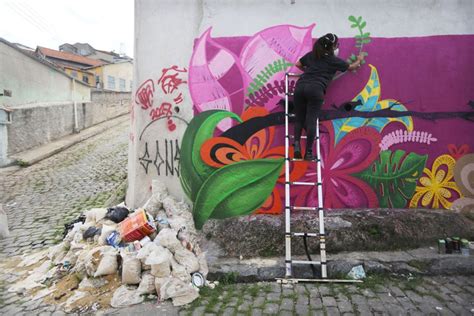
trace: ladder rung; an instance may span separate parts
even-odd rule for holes
[[[317,185],[317,182],[289,182],[290,185],[296,185],[311,186]]]
[[[289,138],[294,139],[294,135],[288,135]],[[303,136],[302,134],[301,139],[305,139],[308,137],[304,135]],[[317,139],[319,137],[315,136],[314,139]]]
[[[301,75],[300,74],[292,73],[287,73],[288,76],[293,77],[300,77]]]
[[[295,117],[295,114],[285,114],[289,117]]]
[[[291,206],[290,208],[294,210],[311,210],[315,211],[320,209],[317,207],[312,207],[296,206]]]
[[[321,236],[317,233],[293,233],[293,236],[300,237],[305,237],[303,236],[312,237],[317,237]]]
[[[321,262],[319,261],[313,261],[297,260],[292,260],[291,263],[294,264],[310,264],[321,265]]]
[[[290,96],[294,96],[294,93],[287,93],[286,95]]]
[[[298,159],[292,158],[286,158],[290,161],[295,162],[300,162],[304,161],[309,162],[317,162],[318,160],[319,159],[311,160]]]

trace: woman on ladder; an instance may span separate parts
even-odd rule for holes
[[[312,149],[313,142],[316,134],[316,121],[324,101],[324,96],[328,85],[337,71],[343,72],[359,68],[363,59],[363,55],[359,54],[356,61],[351,64],[337,57],[339,44],[336,34],[328,33],[316,41],[311,52],[308,53],[298,60],[295,66],[304,72],[299,79],[296,85],[294,96],[295,115],[294,134],[294,159],[302,159],[300,140],[303,127],[305,127],[307,138],[304,160],[315,160]]]

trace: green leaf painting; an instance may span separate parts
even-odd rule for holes
[[[375,191],[379,199],[380,207],[388,208],[401,208],[406,207],[408,202],[414,194],[417,182],[422,173],[426,163],[427,155],[422,156],[414,153],[407,154],[402,150],[398,150],[394,152],[387,150],[380,153],[379,159],[365,170],[353,175],[368,183]]]
[[[215,129],[219,122],[225,118],[232,118],[242,123],[241,119],[237,114],[223,110],[209,110],[196,115],[189,124],[183,136],[181,147],[180,176],[181,185],[186,195],[194,202],[197,194],[203,183],[216,168],[211,167],[207,165],[201,160],[200,153],[200,148],[205,141],[213,136]]]
[[[250,214],[260,207],[265,201],[271,193],[277,181],[284,163],[284,158],[279,159],[258,159],[238,162],[215,170],[203,184],[197,195],[194,205],[193,214],[196,228],[201,229],[204,223],[210,218],[215,218],[220,219]]]

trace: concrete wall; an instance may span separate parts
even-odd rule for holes
[[[11,107],[32,103],[57,102],[71,101],[73,97],[78,101],[82,102],[86,102],[90,101],[90,87],[81,83],[79,79],[75,86],[75,96],[73,96],[73,88],[72,79],[60,71],[55,69],[40,62],[36,59],[10,46],[2,40],[0,44],[0,92],[6,89],[12,91],[12,97],[4,98],[0,97],[0,102],[4,105]]]
[[[61,102],[56,104],[38,104],[23,106],[15,108],[12,114],[12,124],[8,125],[8,154],[11,155],[52,141],[59,138],[74,133],[74,106],[73,102]],[[130,99],[130,93],[105,92],[101,91],[92,91],[92,102],[83,103],[77,102],[77,113],[79,130],[89,127],[126,113],[129,111]]]
[[[473,197],[474,145],[472,115],[473,108],[467,105],[474,97],[472,67],[474,52],[474,26],[471,22],[472,1],[427,0],[423,1],[312,1],[308,0],[250,1],[167,1],[137,0],[135,14],[135,69],[134,104],[131,117],[132,133],[130,137],[128,205],[136,208],[149,196],[151,180],[157,178],[165,182],[173,194],[193,202],[195,219],[203,223],[210,217],[219,218],[257,213],[282,214],[284,191],[283,178],[279,177],[283,163],[284,143],[282,120],[272,121],[273,115],[284,110],[276,103],[283,97],[282,84],[285,71],[298,71],[292,65],[311,48],[314,40],[328,32],[336,33],[340,38],[340,57],[344,59],[361,51],[367,53],[367,63],[357,72],[347,74],[333,82],[328,90],[323,108],[328,116],[334,115],[332,104],[338,105],[351,100],[362,102],[356,111],[373,112],[378,110],[409,111],[406,116],[398,117],[389,111],[385,117],[359,118],[343,117],[323,123],[323,180],[325,207],[333,209],[382,208],[449,208]],[[305,187],[292,190],[292,203],[299,205],[317,205],[315,188]],[[314,166],[303,163],[292,169],[292,180],[313,181],[315,176]],[[237,17],[246,23],[232,23]],[[248,121],[259,116],[266,119]],[[216,114],[209,110],[224,110]]]

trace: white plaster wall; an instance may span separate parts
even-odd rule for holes
[[[272,25],[284,24],[307,25],[317,23],[313,33],[314,37],[330,32],[342,37],[353,37],[353,30],[348,27],[347,17],[351,15],[362,16],[367,22],[372,37],[405,37],[452,34],[472,34],[474,30],[474,25],[471,20],[474,12],[474,0],[399,0],[395,1],[379,0],[295,0],[293,5],[290,0],[245,0],[241,1],[225,0],[205,0],[203,4],[203,19],[200,25],[200,33],[212,25],[214,37],[250,35]]]
[[[15,107],[27,104],[49,102],[58,102],[75,100],[81,102],[86,102],[90,101],[90,88],[76,80],[74,96],[72,92],[73,87],[71,78],[64,74],[41,63],[35,59],[19,51],[0,41],[0,90],[6,89],[12,91],[12,97],[0,97],[2,104],[11,107]]]
[[[151,78],[156,82],[161,76],[162,69],[174,65],[187,68],[194,40],[199,34],[199,26],[201,22],[203,6],[202,1],[173,1],[135,0],[135,13],[134,84],[133,97],[137,87],[142,82]],[[127,203],[131,206],[138,206],[145,201],[149,194],[152,179],[156,178],[157,171],[146,174],[140,164],[139,157],[144,153],[144,142],[139,139],[144,128],[149,122],[149,117],[145,111],[141,111],[139,107],[135,107],[131,123],[131,140],[129,150],[129,185],[127,195]],[[175,119],[176,129],[172,134],[167,131],[165,119],[158,121],[148,127],[142,139],[148,140],[152,146],[159,140],[161,147],[166,139],[180,140],[187,125],[183,121]],[[184,120],[189,122],[192,117],[192,107],[189,94],[186,88],[183,95],[183,101],[180,105],[181,110],[179,116]],[[178,176],[163,176],[157,177],[166,181],[170,192],[177,196],[183,196]],[[156,159],[156,150],[150,153],[152,159]],[[161,170],[163,175],[167,173]],[[150,168],[155,168],[152,164]]]
[[[133,96],[138,85],[149,78],[156,80],[160,77],[162,68],[176,65],[187,68],[192,52],[194,40],[205,30],[212,26],[211,37],[234,36],[250,36],[259,31],[270,26],[282,24],[291,24],[305,26],[316,23],[313,33],[313,38],[329,32],[337,33],[341,37],[353,37],[354,33],[347,20],[349,15],[362,16],[367,23],[373,37],[407,37],[450,34],[474,34],[474,27],[472,20],[474,0],[404,0],[392,1],[370,0],[296,0],[293,5],[290,0],[200,0],[135,0],[135,63]],[[179,181],[176,176],[157,175],[151,171],[147,173],[143,172],[139,159],[144,152],[144,143],[162,142],[166,139],[180,139],[187,125],[177,120],[177,129],[171,136],[163,123],[153,123],[140,140],[140,135],[150,118],[136,106],[131,125],[131,140],[129,150],[129,186],[127,194],[127,203],[133,207],[140,206],[148,196],[152,178],[158,178],[166,182],[172,194],[184,197]],[[192,116],[192,106],[188,92],[186,91],[179,115],[184,120],[189,121]],[[156,159],[156,154],[149,152],[150,160]],[[151,162],[148,167],[154,168]]]

